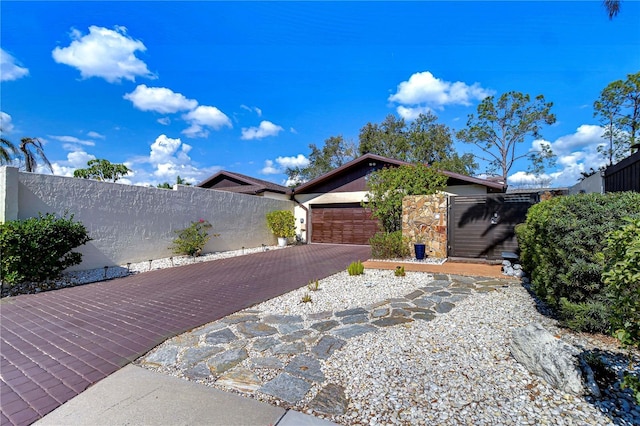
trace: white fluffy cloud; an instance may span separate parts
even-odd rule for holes
[[[90,138],[99,139],[104,139],[107,138],[103,135],[97,132],[93,131],[89,131],[87,134]]]
[[[208,136],[208,132],[207,128],[211,128],[215,130],[219,130],[223,127],[232,127],[232,123],[228,116],[217,108],[212,106],[202,106],[202,105],[183,115],[183,119],[190,123],[190,127],[181,132],[188,137],[204,137]]]
[[[188,154],[192,147],[184,143],[178,138],[170,138],[163,134],[157,137],[150,147],[149,156],[133,158],[124,164],[135,172],[129,178],[129,183],[140,185],[149,185],[153,186],[164,182],[175,183],[177,175],[187,182],[195,184],[222,169],[217,166],[199,168],[192,160]]]
[[[12,117],[8,114],[2,111],[0,111],[0,127],[2,130],[2,132],[10,133],[14,130],[14,126],[12,122]]]
[[[153,111],[165,114],[175,113],[179,111],[192,110],[199,104],[196,100],[186,98],[184,95],[174,92],[168,88],[160,87],[148,87],[143,84],[137,86],[133,92],[123,95],[124,99],[130,100],[137,109],[144,111]]]
[[[433,108],[440,109],[447,105],[460,105],[469,106],[473,100],[480,100],[492,94],[491,90],[483,88],[477,82],[470,85],[460,81],[450,82],[436,78],[432,73],[426,71],[413,74],[408,81],[401,82],[397,87],[396,93],[390,96],[387,100],[400,104],[397,108],[398,114],[405,118],[410,119],[417,117],[420,112],[426,112]]]
[[[536,177],[521,171],[515,173],[508,177],[508,181],[511,186],[536,186],[540,179],[544,183],[554,187],[568,187],[577,183],[583,172],[588,172],[592,167],[595,171],[606,164],[606,160],[597,152],[597,147],[606,142],[602,137],[603,131],[601,127],[593,125],[582,125],[577,128],[575,133],[564,135],[552,142],[537,140],[532,142],[532,149],[537,149],[543,143],[548,143],[557,157],[557,169],[541,176],[536,181]]]
[[[7,81],[16,80],[26,76],[30,73],[28,69],[19,65],[18,64],[15,58],[4,50],[0,48],[0,81]]]
[[[128,36],[126,28],[122,26],[117,26],[113,29],[95,26],[89,26],[89,34],[84,35],[74,28],[71,33],[72,43],[67,47],[56,47],[52,52],[53,59],[58,63],[65,64],[76,68],[80,71],[82,78],[100,77],[111,83],[119,82],[123,79],[134,81],[137,76],[149,78],[157,78],[148,69],[146,64],[135,56],[136,52],[143,52],[147,49],[142,42]]]
[[[65,160],[52,163],[53,173],[54,175],[69,176],[73,176],[73,172],[77,169],[87,167],[87,162],[96,158],[95,156],[87,153],[79,147],[78,149],[68,153],[66,162]]]
[[[280,174],[285,172],[286,168],[305,167],[309,164],[310,160],[301,154],[296,155],[298,156],[284,157],[276,157],[275,162],[272,160],[265,160],[265,166],[261,169],[261,173],[266,175],[273,174]]]
[[[262,121],[258,127],[243,128],[242,131],[241,139],[246,140],[260,139],[271,136],[275,136],[284,129],[280,126],[268,121]]]

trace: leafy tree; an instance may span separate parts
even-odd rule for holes
[[[178,175],[176,178],[176,184],[179,185],[191,186],[192,184],[183,179]],[[165,183],[158,184],[157,187],[163,189],[173,189],[173,185],[167,182],[163,182]]]
[[[604,0],[603,5],[605,8],[610,20],[617,16],[619,14],[621,5],[621,0]]]
[[[489,172],[499,172],[506,183],[509,172],[516,161],[522,158],[528,158],[531,163],[529,172],[537,175],[543,171],[545,164],[552,164],[555,157],[548,144],[540,144],[539,150],[525,153],[520,155],[516,153],[517,145],[524,142],[527,136],[541,138],[540,132],[542,125],[550,125],[556,122],[556,116],[550,112],[553,102],[546,103],[543,95],[539,95],[532,101],[529,95],[512,91],[502,94],[497,100],[493,95],[486,98],[477,106],[477,117],[472,114],[468,117],[467,128],[457,133],[457,138],[466,143],[474,144],[482,150],[483,154],[476,157],[487,162]]]
[[[405,119],[396,117],[390,113],[381,124],[377,124],[367,123],[361,130],[359,136],[359,149],[360,155],[370,153],[409,162],[413,160],[411,150],[411,144]]]
[[[87,162],[88,169],[78,169],[74,171],[74,177],[88,179],[92,179],[100,181],[109,181],[116,182],[123,176],[127,175],[131,170],[123,164],[114,164],[105,159],[92,159]]]
[[[637,144],[640,131],[640,72],[633,74],[629,74],[626,80],[618,80],[611,83],[604,88],[599,97],[594,103],[594,116],[599,118],[604,129],[603,136],[608,142],[607,146],[599,146],[598,150],[608,161],[610,165],[625,157],[629,148]]]
[[[286,173],[290,180],[300,182],[308,181],[324,174],[354,159],[356,154],[356,150],[353,143],[345,140],[342,135],[337,136],[333,136],[325,140],[323,148],[319,148],[314,144],[310,144],[311,153],[309,156],[309,166],[303,167],[287,168]]]
[[[370,174],[367,183],[368,193],[362,206],[371,208],[373,217],[379,219],[385,231],[389,233],[401,230],[402,200],[406,195],[425,195],[432,194],[446,187],[447,177],[438,171],[438,165],[429,166],[420,163],[413,165],[408,165],[378,170]]]
[[[380,125],[368,123],[361,129],[359,151],[361,155],[371,153],[413,163],[425,163],[430,164],[439,163],[442,169],[466,175],[471,175],[477,167],[472,154],[464,154],[461,158],[456,152],[453,146],[452,132],[446,125],[437,123],[438,117],[432,113],[421,114],[413,121],[408,123],[403,119],[390,114],[385,119]]]
[[[22,154],[25,166],[25,170],[28,172],[35,172],[38,166],[37,161],[38,156],[42,161],[53,174],[53,168],[44,153],[44,149],[41,141],[37,138],[26,138],[22,138],[19,146],[19,150]]]

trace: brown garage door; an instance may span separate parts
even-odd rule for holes
[[[353,204],[318,205],[312,206],[311,213],[312,220],[311,242],[320,243],[355,244],[369,244],[369,240],[379,229],[378,220],[372,219],[370,210],[362,207],[358,204]]]

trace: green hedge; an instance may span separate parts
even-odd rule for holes
[[[608,194],[583,194],[554,198],[531,207],[525,223],[517,226],[516,230],[523,268],[530,273],[533,291],[557,310],[564,323],[577,330],[610,332],[610,303],[605,294],[602,276],[604,271],[601,253],[605,247],[609,233],[625,226],[624,217],[640,218],[640,193],[612,193]]]
[[[73,214],[69,217],[64,216],[59,218],[50,213],[40,217],[21,220],[8,221],[0,225],[0,274],[3,284],[12,285],[24,282],[41,282],[57,278],[63,270],[73,265],[81,263],[82,255],[71,250],[91,240],[83,224],[73,221]]]

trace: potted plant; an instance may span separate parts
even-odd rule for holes
[[[415,256],[417,260],[423,260],[425,257],[426,249],[426,245],[424,242],[425,238],[424,233],[426,229],[426,225],[422,224],[419,227],[419,231],[416,235],[416,241],[414,245]]]
[[[277,238],[278,236],[278,245],[282,247],[286,246],[287,242],[287,238],[294,237],[296,232],[295,225],[295,219],[293,213],[287,210],[280,210],[267,213],[266,218],[268,227]]]

